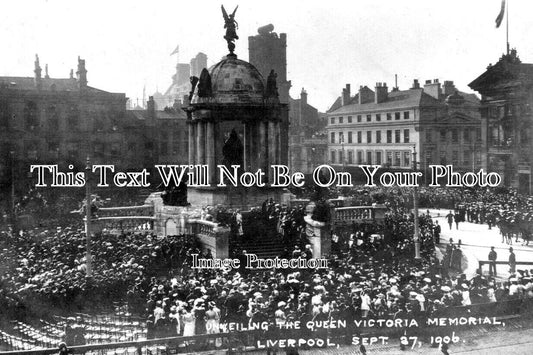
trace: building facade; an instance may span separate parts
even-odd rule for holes
[[[291,86],[291,82],[287,80],[287,35],[284,33],[277,34],[274,30],[274,26],[271,24],[258,28],[258,35],[248,37],[249,61],[259,72],[265,79],[269,76],[272,69],[276,75],[276,80],[279,96],[279,100],[281,104],[289,105],[289,91]],[[281,164],[288,164],[289,128],[289,118],[288,107],[286,107],[282,113],[280,126],[281,130]]]
[[[516,50],[512,49],[508,54],[503,55],[495,65],[489,65],[484,73],[468,85],[482,95],[481,106],[481,112],[488,142],[487,150],[489,170],[499,173],[503,178],[504,186],[517,188],[519,192],[531,194],[533,190],[532,182],[533,166],[531,158],[533,154],[532,128],[533,118],[531,108],[533,104],[533,64],[522,63],[517,54]]]
[[[146,110],[126,110],[126,96],[122,93],[111,93],[88,86],[87,73],[84,60],[79,59],[75,78],[72,70],[69,78],[50,78],[46,69],[43,77],[38,57],[35,59],[34,77],[0,77],[0,187],[8,188],[14,180],[17,189],[31,184],[30,164],[57,164],[62,171],[79,171],[85,168],[87,156],[93,164],[113,164],[117,170],[129,170],[150,169],[156,164],[170,163],[187,164],[187,148],[188,144],[186,115],[179,106],[157,111],[153,97],[148,101]]]
[[[289,98],[289,119],[290,123],[289,132],[289,166],[292,171],[297,171],[305,173],[311,173],[318,166],[322,164],[326,161],[327,151],[327,142],[323,122],[317,109],[308,103],[308,93],[302,88],[299,99],[295,99]]]
[[[433,164],[453,164],[454,170],[465,171],[486,167],[486,162],[481,153],[485,144],[479,109],[479,100],[475,95],[458,92],[452,81],[445,81],[443,85],[436,79],[427,81],[422,89],[416,79],[409,90],[401,90],[394,88],[390,92],[385,83],[377,83],[374,91],[366,86],[361,86],[358,93],[352,97],[350,84],[346,85],[340,97],[328,112],[328,163],[346,166],[365,164],[381,165],[393,169],[413,169],[413,151],[417,152],[417,162],[423,171]]]

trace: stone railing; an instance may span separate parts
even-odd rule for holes
[[[351,207],[338,207],[334,209],[333,221],[334,223],[343,222],[347,223],[350,222],[367,222],[375,220],[375,209],[370,206],[353,206]]]
[[[153,232],[154,228],[154,217],[146,216],[118,216],[114,217],[101,217],[97,219],[93,222],[97,226],[99,230],[104,230],[111,233],[115,233],[119,234],[126,233],[134,233]]]
[[[111,207],[107,207],[99,208],[96,213],[99,218],[104,217],[114,217],[137,216],[146,216],[150,217],[154,216],[154,205],[142,205],[140,206],[131,206]]]

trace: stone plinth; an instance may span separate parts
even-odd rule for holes
[[[254,187],[247,188],[241,187],[207,187],[205,188],[188,188],[188,201],[194,206],[209,206],[222,205],[229,208],[237,208],[243,210],[248,210],[254,207],[261,206],[265,200],[272,198],[276,203],[282,203],[289,200],[286,195],[291,195],[280,188]]]

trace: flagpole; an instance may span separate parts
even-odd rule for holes
[[[506,3],[506,40],[506,44],[507,54],[508,56],[510,51],[509,40],[509,20],[508,22],[509,16],[508,17],[509,13],[508,6],[510,0],[508,0]]]

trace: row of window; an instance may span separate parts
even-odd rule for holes
[[[344,133],[346,132],[330,132],[330,143],[341,143],[339,144],[346,143],[390,143],[410,143],[410,129],[403,129],[403,142],[402,141],[402,130],[386,130],[385,135],[386,141],[384,142],[382,140],[382,131],[366,131],[366,140],[367,141],[363,142],[363,132],[361,131],[354,132],[350,131],[347,132],[347,140],[345,140]],[[394,140],[393,137],[393,131],[394,133]]]
[[[481,141],[482,135],[481,128],[477,128],[473,129],[463,129],[465,130],[457,129],[442,129],[437,132],[436,131],[428,130],[425,132],[426,142],[434,142],[435,138],[433,135],[438,134],[438,138],[440,142],[446,142],[459,143],[462,136],[462,143],[472,142],[473,140],[477,141]]]
[[[365,151],[359,150],[355,151],[351,150],[330,150],[330,163],[335,164],[371,164],[380,165],[385,164],[396,167],[410,167],[412,163],[411,157],[412,151],[375,151],[369,150]],[[425,155],[425,164],[437,163],[445,165],[450,163],[453,165],[461,165],[470,166],[474,160],[477,166],[481,165],[481,156],[480,152],[472,151],[463,151],[462,153],[456,150],[452,151],[450,157],[445,150],[438,152],[438,157],[434,156],[436,152],[428,150]]]
[[[442,151],[436,152],[437,151],[427,150],[425,156],[426,162],[431,163],[436,163],[444,165],[448,164],[457,165],[461,164],[469,167],[474,161],[476,166],[481,166],[481,153],[477,151],[466,150],[461,152],[456,150],[452,150],[451,155],[446,151]]]
[[[406,120],[410,118],[410,111],[403,111],[405,112],[383,113],[378,113],[373,115],[372,114],[360,115],[355,116],[357,123],[366,122],[372,122],[372,116],[373,116],[375,122],[379,122],[383,120],[392,121],[394,116],[394,120],[401,120],[402,116]],[[346,123],[344,120],[344,116],[337,117],[330,117],[330,124],[334,124],[353,123],[353,116],[347,116]]]
[[[330,152],[330,162],[333,164],[372,164],[379,165],[386,164],[390,166],[403,167],[411,167],[411,159],[412,151],[376,151],[368,150],[365,152],[361,150],[353,151],[352,149],[345,152],[341,150],[337,151],[332,149]],[[343,155],[346,154],[346,157]]]

